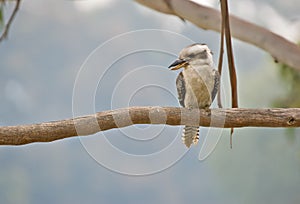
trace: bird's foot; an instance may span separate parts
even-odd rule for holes
[[[204,108],[205,111],[207,116],[211,116],[211,110],[208,106]]]

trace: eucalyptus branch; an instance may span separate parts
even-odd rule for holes
[[[277,61],[288,65],[300,71],[300,47],[296,44],[289,41],[283,37],[276,34],[262,27],[246,21],[230,14],[230,24],[232,36],[238,39],[259,47],[267,52]],[[174,15],[191,22],[200,28],[212,30],[219,32],[221,31],[221,15],[218,10],[201,5],[192,1],[174,0],[134,0],[148,7],[163,13]]]
[[[243,108],[223,109],[199,110],[198,115],[196,111],[178,107],[151,107],[132,107],[101,112],[95,114],[58,121],[47,122],[38,124],[11,126],[4,126],[0,127],[0,145],[20,145],[38,142],[48,142],[76,136],[81,136],[90,135],[98,132],[116,128],[120,128],[136,124],[165,124],[174,126],[183,125],[196,125],[208,127],[228,128],[255,127],[300,127],[300,108],[289,108],[285,109],[281,108],[267,109],[247,109]]]

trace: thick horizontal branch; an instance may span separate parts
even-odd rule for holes
[[[0,145],[21,145],[36,142],[49,142],[69,137],[78,136],[90,135],[100,131],[129,126],[135,124],[156,124],[179,125],[193,125],[217,127],[221,128],[242,127],[300,127],[300,108],[280,109],[281,108],[271,109],[212,109],[209,111],[201,110],[199,111],[176,107],[130,107],[121,109],[101,112],[91,115],[64,120],[29,125],[9,126],[0,127]]]
[[[300,71],[300,47],[295,44],[276,34],[262,27],[246,21],[230,14],[230,25],[232,33],[232,36],[238,39],[254,45],[268,52],[277,61],[288,65]],[[200,28],[212,30],[220,32],[221,28],[221,15],[218,10],[201,5],[192,1],[172,0],[134,0],[148,7],[163,13],[175,15],[183,19],[185,19],[191,22]]]

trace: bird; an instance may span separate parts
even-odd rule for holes
[[[219,89],[220,81],[220,76],[218,72],[214,67],[213,60],[213,53],[206,44],[202,43],[195,43],[184,48],[180,51],[178,59],[173,62],[168,68],[171,70],[177,70],[183,67],[183,69],[179,74],[176,80],[176,84],[178,95],[178,99],[181,106],[190,109],[188,110],[197,109],[204,109],[208,110],[212,103]],[[182,138],[183,142],[189,149],[192,144],[197,144],[199,139],[199,126],[185,126],[183,130]]]

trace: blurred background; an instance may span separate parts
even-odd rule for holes
[[[117,130],[112,130],[86,137],[76,137],[45,144],[39,143],[20,146],[0,146],[0,203],[7,203],[145,203],[300,203],[300,133],[298,129],[264,128],[250,128],[236,129],[233,138],[233,150],[229,145],[229,130],[223,130],[221,139],[214,152],[204,161],[198,161],[199,145],[186,151],[180,140],[181,127],[139,125]],[[130,106],[151,105],[156,106],[179,106],[176,97],[175,79],[178,73],[168,71],[167,66],[171,63],[182,48],[194,42],[206,43],[213,50],[215,63],[218,59],[219,33],[200,29],[188,22],[184,23],[179,18],[155,12],[132,1],[112,0],[83,0],[79,1],[27,0],[21,2],[21,7],[12,26],[7,40],[0,44],[0,126],[36,123],[70,118],[74,116]],[[293,72],[286,66],[274,63],[272,58],[265,52],[249,44],[234,39],[234,51],[237,70],[240,107],[254,108],[275,107],[299,107],[299,73]],[[230,11],[237,16],[268,28],[294,42],[300,42],[300,26],[299,19],[300,2],[296,0],[285,1],[275,0],[254,1],[243,0],[230,3]],[[145,157],[142,161],[119,157],[115,153],[105,149],[109,143],[126,155],[152,155],[155,159]],[[228,108],[229,91],[228,74],[226,70],[222,77],[223,101]],[[8,3],[3,7],[4,19],[8,17],[13,7],[13,3]],[[200,3],[217,8],[219,7],[218,1],[201,0]],[[207,134],[207,128],[202,128],[200,133]],[[137,176],[139,169],[145,173]],[[164,151],[171,146],[172,150]]]

